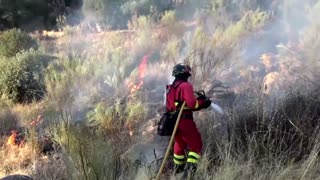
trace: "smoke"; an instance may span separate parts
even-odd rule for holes
[[[261,60],[261,55],[268,53],[272,54],[274,58],[274,62],[276,67],[275,71],[281,71],[280,64],[288,58],[295,59],[307,58],[302,56],[301,52],[303,49],[300,42],[308,36],[313,36],[315,32],[308,34],[304,33],[318,22],[319,13],[316,9],[320,5],[314,1],[299,1],[295,0],[291,1],[273,1],[267,10],[270,14],[270,19],[267,23],[261,30],[254,32],[250,35],[243,38],[241,44],[238,62],[234,64],[241,65],[232,67],[232,73],[237,72],[238,76],[241,77],[240,72],[244,70],[254,72],[251,71],[252,65],[261,69],[265,69],[265,65]],[[263,77],[268,73],[267,70],[265,73],[255,74]],[[295,65],[293,60],[291,65]],[[238,79],[235,75],[233,78]],[[293,56],[299,56],[297,57],[291,57]],[[246,67],[249,67],[247,70]]]
[[[98,37],[91,36],[92,31],[82,31],[86,43],[79,44],[82,50],[90,49],[90,54],[99,56],[97,63],[101,63],[89,79],[86,79],[87,84],[76,84],[75,89],[75,95],[77,109],[85,108],[95,95],[100,94],[100,99],[104,96],[111,97],[106,99],[116,96],[123,98],[130,93],[129,81],[138,86],[142,80],[143,82],[137,92],[148,92],[146,103],[164,102],[165,85],[174,81],[171,73],[174,63],[189,62],[197,71],[197,76],[193,78],[197,89],[204,83],[202,77],[211,80],[219,79],[234,87],[242,86],[248,82],[248,77],[253,76],[260,84],[267,72],[261,58],[263,54],[270,53],[275,60],[277,68],[274,70],[279,71],[279,63],[284,55],[279,56],[286,48],[292,51],[296,51],[291,45],[299,44],[302,39],[309,35],[302,33],[313,24],[318,23],[320,2],[295,0],[289,1],[254,1],[246,5],[242,2],[227,1],[216,7],[210,6],[211,2],[203,1],[184,1],[186,4],[180,4],[176,1],[152,1],[143,0],[139,1],[119,1],[112,3],[106,0],[100,11],[94,11],[98,6],[90,1],[84,1],[82,9],[85,16],[85,21],[89,21],[93,29],[103,28],[97,31],[102,35]],[[160,19],[163,10],[175,10],[178,21],[189,21],[191,25],[183,24],[184,30],[179,36],[172,36],[173,32],[168,32],[169,39],[162,41],[153,38],[154,29],[158,31],[156,22],[150,27],[151,32],[145,34],[139,29],[133,29],[131,33],[125,34],[128,21],[134,16],[140,16],[150,14],[155,22]],[[270,17],[265,25],[249,33],[244,33],[237,39],[226,39],[229,37],[220,37],[221,30],[227,30],[230,25],[235,24],[243,17],[248,15],[250,11],[267,11]],[[178,55],[174,61],[169,61],[162,56],[162,52],[167,42],[176,37],[181,45],[178,50]],[[212,67],[211,72],[204,72],[200,66],[207,62]],[[199,33],[195,32],[201,28],[205,38],[199,41]],[[136,37],[147,35],[142,42],[137,43]],[[113,31],[108,34],[107,29],[123,29],[123,31]],[[141,65],[147,69],[141,78]],[[203,55],[193,54],[194,50],[203,51]],[[144,61],[144,56],[149,56],[148,62]],[[207,45],[215,45],[202,47],[208,39]],[[79,42],[78,37],[72,41]],[[227,50],[229,44],[231,47],[229,52]],[[212,62],[219,63],[213,66]],[[247,74],[243,76],[245,70]]]
[[[197,4],[193,1],[192,5],[176,8],[178,20],[174,24],[178,24],[181,19],[190,21],[188,26],[182,23],[184,31],[179,34],[165,31],[168,27],[160,27],[157,23],[145,26],[149,30],[143,29],[125,29],[129,19],[127,14],[135,11],[122,12],[123,8],[132,6],[133,1],[128,5],[114,4],[105,9],[101,16],[96,12],[84,13],[91,23],[93,30],[80,29],[79,32],[74,33],[71,40],[72,48],[68,49],[77,53],[71,56],[78,56],[74,59],[80,59],[80,65],[73,68],[79,75],[74,77],[73,85],[71,89],[73,101],[69,108],[72,112],[74,121],[87,121],[88,112],[96,113],[95,106],[102,104],[108,109],[125,107],[131,102],[143,103],[144,108],[139,109],[139,113],[145,113],[144,117],[133,120],[143,122],[139,125],[145,125],[164,111],[165,85],[172,82],[173,78],[171,74],[174,63],[188,62],[196,72],[193,77],[194,89],[199,90],[206,83],[218,79],[231,86],[234,90],[240,86],[242,87],[236,92],[248,94],[248,89],[258,90],[258,86],[250,83],[250,78],[258,81],[261,86],[263,77],[268,73],[261,59],[262,54],[270,53],[275,62],[285,59],[293,60],[294,56],[284,49],[300,53],[287,44],[299,44],[301,39],[311,34],[303,34],[304,30],[314,23],[312,19],[318,22],[319,13],[315,6],[296,0],[276,4],[276,9],[270,5],[270,9],[266,8],[271,17],[263,26],[253,30],[242,25],[236,26],[242,17],[247,17],[258,9],[237,10],[229,18],[230,11],[222,10],[211,12],[212,9],[206,9],[208,13],[199,17],[195,15],[197,8],[191,10],[192,6],[197,7],[204,7],[202,3]],[[173,56],[173,60],[162,54],[170,40],[177,40],[179,45]],[[222,103],[218,102],[211,107],[223,116],[224,110],[228,111]],[[240,105],[249,104],[253,98],[250,93],[247,97],[238,99]],[[154,38],[155,31],[164,33],[167,38],[160,39]],[[260,23],[258,17],[247,23],[253,26]],[[242,6],[238,1],[231,6]],[[109,15],[107,21],[101,18]],[[146,134],[145,137],[153,137],[152,134]],[[138,13],[149,8],[145,8],[134,13]],[[228,29],[231,25],[235,25],[234,29]],[[122,31],[109,30],[122,28]],[[279,66],[274,70],[279,72]],[[296,14],[303,16],[296,18]],[[139,1],[140,4],[148,1]],[[244,109],[249,106],[239,107]],[[98,27],[103,27],[99,31]],[[245,32],[240,31],[245,28]]]

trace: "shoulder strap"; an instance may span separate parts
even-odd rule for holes
[[[176,84],[174,84],[173,88],[176,89],[183,83],[185,82],[182,82],[184,81],[180,82]]]
[[[179,109],[181,107],[182,103],[181,99],[180,101],[181,95],[181,89],[180,89],[178,97],[174,99],[176,103],[177,101],[178,103],[177,109],[178,108]],[[186,82],[183,81],[181,82],[180,82],[174,85],[173,87],[175,90],[182,84]]]

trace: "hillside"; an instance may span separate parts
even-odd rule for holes
[[[193,113],[203,141],[203,153],[194,179],[319,179],[319,145],[320,95],[319,91],[320,43],[320,26],[319,15],[320,1],[314,0],[302,1],[242,1],[238,3],[229,0],[219,1],[168,1],[162,4],[155,1],[112,1],[102,0],[95,4],[85,0],[73,10],[81,13],[76,24],[68,21],[79,14],[60,16],[50,29],[35,23],[32,30],[19,23],[5,27],[0,33],[0,159],[0,178],[15,174],[21,174],[37,179],[155,179],[170,138],[158,136],[156,131],[158,122],[165,109],[164,102],[165,86],[174,79],[171,75],[174,64],[184,62],[192,67],[191,81],[195,91],[204,90],[214,103],[209,109]],[[172,174],[173,162],[170,154],[161,179],[180,179]],[[15,22],[3,14],[12,13],[12,7],[19,7],[24,13],[30,10],[22,6],[5,6],[0,10],[1,20]],[[35,17],[27,13],[16,17],[18,22],[31,22]],[[218,111],[217,106],[223,108],[223,113]]]

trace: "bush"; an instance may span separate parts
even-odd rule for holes
[[[158,21],[163,13],[167,10],[173,9],[174,4],[170,1],[144,0],[136,0],[132,1],[124,0],[116,0],[118,1],[112,0],[83,0],[83,10],[84,14],[91,23],[97,22],[107,26],[113,29],[125,28],[129,20],[135,17],[144,16],[150,16],[153,20]]]
[[[91,122],[97,121],[95,122],[99,123],[105,130],[119,129],[122,129],[122,131],[129,130],[132,134],[135,129],[143,120],[145,113],[140,110],[145,108],[143,103],[137,100],[133,99],[127,100],[121,99],[117,99],[113,102],[111,102],[107,104],[99,103],[92,111],[88,113],[88,117]]]
[[[149,0],[148,1],[142,0],[135,0],[133,1],[128,1],[124,2],[121,6],[121,9],[124,14],[129,16],[132,17],[137,15],[140,16],[145,16],[149,15],[153,17],[154,20],[159,20],[160,17],[163,12],[167,10],[173,9],[173,2],[169,1],[165,1]]]
[[[241,105],[243,107],[234,108],[232,111],[232,116],[229,122],[229,129],[232,149],[235,156],[239,156],[239,153],[243,155],[248,152],[253,153],[247,156],[259,162],[268,161],[272,159],[280,159],[284,164],[292,162],[296,162],[302,160],[311,154],[313,149],[318,142],[320,106],[319,101],[320,95],[316,87],[308,92],[297,91],[289,92],[287,96],[283,101],[278,100],[279,106],[271,111],[269,115],[265,115],[265,105],[259,104],[253,102]],[[268,101],[265,98],[258,101]]]
[[[49,60],[49,58],[38,51],[31,50],[21,53],[17,54],[16,56],[9,59],[5,58],[0,58],[0,91],[1,99],[7,98],[15,103],[20,102],[29,102],[33,100],[38,100],[44,95],[45,89],[43,81],[43,72]]]
[[[11,57],[15,56],[16,54],[25,50],[30,50],[28,49],[32,48],[36,49],[38,46],[37,42],[31,37],[26,33],[18,29],[13,29],[6,31],[1,34],[0,35],[0,56]]]
[[[81,121],[76,125],[72,126],[68,126],[62,123],[61,126],[57,126],[55,130],[56,135],[57,135],[56,139],[65,149],[69,156],[66,160],[65,158],[67,168],[69,169],[69,177],[74,177],[74,179],[116,179],[115,176],[119,169],[117,165],[118,160],[113,148],[106,138],[103,135],[89,127],[85,126]]]
[[[84,14],[92,23],[97,22],[103,25],[113,28],[122,28],[126,26],[127,19],[123,14],[120,9],[121,3],[122,5],[123,0],[116,0],[118,1],[112,0],[92,0],[94,1],[88,0],[84,0],[82,9],[84,13]]]

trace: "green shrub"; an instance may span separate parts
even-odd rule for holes
[[[78,80],[82,79],[81,74],[78,70],[81,70],[81,62],[77,60],[72,59],[59,59],[55,62],[50,64],[47,69],[45,76],[45,85],[47,94],[45,98],[49,100],[50,104],[57,108],[61,112],[65,106],[70,106],[74,100],[72,89]]]
[[[170,1],[165,1],[151,0],[145,1],[147,0],[135,0],[131,1],[127,1],[125,2],[121,5],[121,9],[124,14],[129,16],[132,17],[136,15],[140,16],[143,15],[145,16],[148,15],[152,16],[154,20],[159,20],[159,19],[161,15],[164,11],[172,9],[174,4]]]
[[[179,55],[179,51],[181,48],[182,44],[182,40],[179,39],[174,37],[175,38],[171,38],[166,44],[161,52],[161,55],[165,61],[177,63],[176,61],[178,60]]]
[[[90,121],[94,122],[95,121],[100,124],[103,128],[107,130],[116,129],[118,128],[124,130],[123,125],[130,131],[134,130],[143,120],[145,113],[140,109],[144,109],[144,105],[141,101],[132,99],[126,101],[122,99],[117,99],[112,103],[106,104],[100,103],[96,105],[95,109],[94,109],[90,112],[87,114]]]
[[[116,0],[118,1],[112,0],[84,0],[82,9],[85,16],[87,16],[91,24],[92,23],[97,22],[103,25],[113,28],[122,28],[126,26],[127,18],[128,17],[124,16],[120,9],[120,7],[123,2],[123,0]],[[90,18],[93,17],[95,18]]]
[[[69,179],[114,179],[119,167],[117,167],[118,157],[114,154],[115,152],[108,138],[105,138],[104,135],[86,126],[82,122],[78,122],[78,124],[73,126],[68,126],[62,123],[54,130],[56,137],[56,141],[64,147],[69,156],[69,159],[65,159],[67,167],[69,170]]]
[[[177,22],[176,13],[173,11],[167,11],[165,12],[164,13],[164,14],[161,19],[161,23],[164,25],[169,26],[174,26]]]
[[[28,102],[39,99],[44,95],[45,89],[43,81],[43,73],[44,69],[47,65],[49,58],[38,51],[31,50],[21,53],[17,54],[16,56],[9,59],[2,57],[0,60],[0,91],[1,99],[6,98],[16,103],[19,102]]]
[[[15,56],[18,53],[28,49],[32,48],[36,49],[38,46],[37,42],[31,37],[26,33],[18,29],[13,29],[6,31],[1,34],[0,35],[0,56],[11,57]]]

